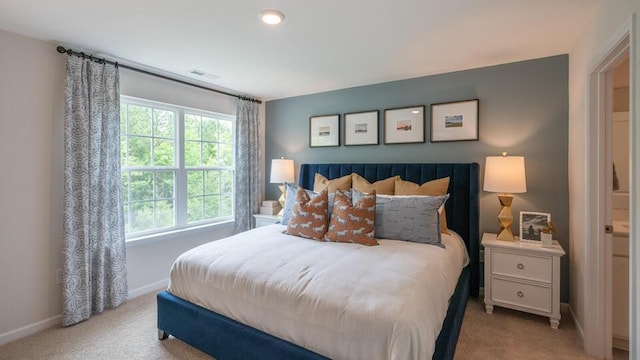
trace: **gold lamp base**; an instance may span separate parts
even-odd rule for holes
[[[496,237],[497,240],[510,241],[515,241],[515,238],[511,228],[513,221],[513,215],[511,207],[513,195],[509,194],[499,194],[498,196],[501,206],[498,214],[498,218],[500,226],[500,228]]]
[[[277,186],[281,190],[281,194],[278,200],[281,207],[281,209],[278,214],[278,216],[282,216],[283,215],[286,199],[286,195],[285,184]]]

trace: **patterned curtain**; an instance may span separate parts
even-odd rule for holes
[[[236,123],[236,149],[235,162],[236,168],[234,193],[235,197],[234,205],[235,211],[235,231],[236,233],[248,230],[252,227],[253,219],[252,215],[258,213],[260,204],[261,170],[259,148],[259,127],[258,104],[252,101],[238,99],[236,104],[237,108],[236,114],[237,118]]]
[[[68,55],[66,66],[65,110],[64,199],[63,286],[63,326],[69,326],[87,319],[94,313],[100,313],[106,308],[116,307],[126,301],[128,292],[127,285],[124,222],[122,206],[120,156],[119,74],[118,67]]]

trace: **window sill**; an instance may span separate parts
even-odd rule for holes
[[[233,220],[228,220],[226,221],[181,229],[177,229],[155,234],[147,235],[126,239],[126,247],[128,248],[163,241],[180,237],[187,236],[203,232],[210,231],[217,229],[225,229],[233,226],[234,222]]]

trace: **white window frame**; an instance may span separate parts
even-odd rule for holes
[[[186,231],[200,231],[214,225],[231,223],[234,219],[235,210],[234,206],[235,198],[235,159],[236,145],[235,141],[236,123],[236,116],[160,102],[128,96],[120,95],[121,103],[155,108],[174,112],[175,116],[174,133],[174,167],[138,166],[128,167],[122,166],[122,173],[129,171],[175,171],[174,186],[174,213],[175,225],[173,226],[126,234],[126,243],[136,242],[146,243],[156,238],[171,238]],[[233,162],[232,166],[208,166],[186,167],[184,158],[185,130],[185,114],[189,114],[230,121],[232,125],[232,143]],[[228,216],[220,216],[213,219],[209,219],[188,223],[187,207],[188,203],[187,190],[187,174],[188,170],[224,170],[232,172],[232,214]]]

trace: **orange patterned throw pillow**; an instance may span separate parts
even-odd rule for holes
[[[296,194],[296,199],[287,227],[286,233],[292,235],[318,240],[322,240],[328,228],[328,216],[327,212],[328,204],[328,192],[326,189],[317,196],[312,199],[304,189],[299,189]]]
[[[335,198],[328,231],[324,237],[326,241],[336,242],[355,243],[372,246],[379,244],[375,239],[375,216],[376,194],[375,190],[370,193],[364,195],[353,205],[351,199],[340,190],[336,190]]]

